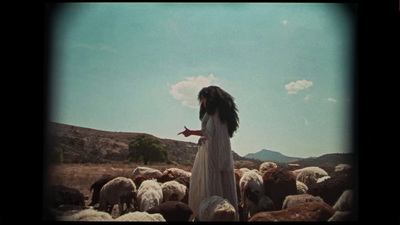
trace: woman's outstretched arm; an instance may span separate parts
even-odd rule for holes
[[[185,130],[177,134],[180,135],[178,134],[182,134],[186,137],[193,135],[199,136],[203,136],[203,132],[200,130],[190,130],[184,126]]]

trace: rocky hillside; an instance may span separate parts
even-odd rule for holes
[[[103,131],[94,129],[75,126],[51,122],[48,123],[48,142],[49,148],[47,154],[51,162],[76,163],[82,163],[86,162],[99,163],[117,161],[127,161],[128,149],[129,142],[140,133]],[[169,160],[174,164],[192,165],[197,151],[197,143],[158,138],[167,151]],[[234,161],[248,161],[260,163],[259,161],[246,159],[233,152]]]

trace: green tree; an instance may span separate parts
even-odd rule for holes
[[[128,159],[132,161],[139,161],[143,160],[145,166],[150,162],[166,162],[168,159],[168,155],[166,149],[163,147],[158,139],[152,136],[146,134],[142,134],[136,136],[129,144],[129,150]]]

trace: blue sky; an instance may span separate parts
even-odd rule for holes
[[[353,47],[356,30],[355,15],[348,14],[341,4],[300,4],[244,3],[240,4],[124,3],[64,3],[57,15],[52,18],[50,43],[52,51],[50,78],[51,98],[51,114],[49,120],[78,126],[110,131],[149,133],[161,138],[197,142],[198,137],[176,136],[186,126],[190,129],[200,129],[197,95],[201,88],[210,85],[218,85],[233,96],[239,110],[240,127],[231,140],[233,150],[241,156],[264,149],[278,151],[285,155],[302,157],[319,156],[328,153],[351,153],[351,114],[353,105],[351,80],[354,76]]]

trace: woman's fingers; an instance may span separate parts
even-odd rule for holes
[[[176,135],[182,134],[186,136],[186,135],[183,133],[189,129],[185,126],[184,127],[185,130],[181,132],[180,132]]]

